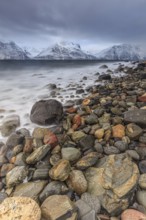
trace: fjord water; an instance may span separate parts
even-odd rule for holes
[[[29,115],[32,105],[37,101],[41,99],[47,99],[52,98],[50,95],[51,90],[46,86],[51,83],[56,84],[57,88],[57,95],[55,98],[63,103],[70,99],[76,98],[79,97],[83,97],[87,94],[76,95],[76,88],[85,88],[90,85],[96,85],[95,81],[99,77],[95,74],[98,72],[101,74],[106,72],[107,69],[98,68],[104,64],[108,65],[108,69],[113,70],[117,68],[120,62],[110,62],[84,61],[0,61],[0,126],[3,120],[7,115],[16,114],[20,116],[21,123],[21,127],[25,127],[31,129],[36,126],[30,122]],[[87,80],[83,79],[84,76],[86,76]]]

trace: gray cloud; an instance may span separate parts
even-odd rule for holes
[[[146,33],[146,15],[145,11],[146,5],[146,0],[73,0],[4,0],[0,0],[0,37],[8,39],[15,39],[21,42],[32,42],[51,41],[57,39],[63,39],[79,41],[85,41],[98,43],[99,42],[105,43],[116,42],[145,43]]]

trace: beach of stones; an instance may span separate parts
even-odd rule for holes
[[[6,143],[0,142],[0,220],[66,220],[64,219],[74,220],[146,220],[146,62],[139,62],[131,67],[119,65],[118,70],[126,74],[120,78],[112,77],[112,73],[107,72],[98,79],[101,84],[91,86],[86,89],[87,97],[74,100],[70,100],[64,105],[55,99],[41,100],[33,104],[30,114],[30,121],[38,125],[32,132],[25,128],[18,128],[21,124],[19,116],[14,114],[7,116],[4,120],[0,129],[2,136],[7,137]],[[53,126],[47,128],[51,123]],[[104,66],[105,70],[109,66]]]

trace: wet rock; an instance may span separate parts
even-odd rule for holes
[[[119,154],[120,152],[121,151],[117,148],[113,146],[107,146],[103,148],[105,149],[104,150],[105,154],[109,155],[114,154]]]
[[[73,141],[77,142],[81,140],[82,138],[86,136],[86,134],[84,132],[80,131],[76,131],[72,133],[72,137],[71,135]]]
[[[48,134],[49,131],[51,131],[47,128],[42,128],[38,127],[34,129],[32,135],[33,138],[42,139],[43,139],[46,134]]]
[[[133,140],[137,140],[143,132],[143,130],[137,125],[133,123],[131,123],[127,125],[126,130],[126,134],[129,138]]]
[[[84,93],[84,89],[77,89],[76,92],[76,94],[80,94]]]
[[[4,192],[0,192],[0,204],[8,197],[6,193]]]
[[[124,211],[121,216],[121,220],[145,220],[146,219],[146,215],[136,210],[132,209],[128,209]]]
[[[62,217],[62,219],[67,219],[67,218],[71,220],[75,220],[77,219],[77,215],[76,211],[74,211],[75,206],[74,205],[71,201],[67,196],[59,195],[51,195],[53,196],[49,196],[43,203],[41,207],[42,215],[43,216],[45,220],[49,219],[54,220],[58,219]]]
[[[26,137],[25,139],[25,143],[23,151],[26,153],[31,153],[33,150],[33,138],[31,137]]]
[[[141,125],[145,127],[146,125],[146,110],[144,109],[134,109],[136,110],[131,110],[124,113],[124,118],[125,122],[134,123],[139,124],[137,125]]]
[[[68,148],[62,148],[61,152],[62,154],[62,158],[70,161],[75,161],[79,159],[81,155],[81,153],[79,149],[71,147],[66,147]]]
[[[85,122],[90,125],[96,124],[98,122],[98,118],[96,114],[90,114],[90,115],[86,117]]]
[[[23,166],[19,166],[12,169],[12,170],[7,173],[6,178],[6,184],[7,188],[9,188],[17,185],[23,181],[26,177],[28,173],[27,169]]]
[[[108,67],[108,66],[104,64],[99,67],[103,69],[109,68]]]
[[[6,144],[8,148],[12,148],[20,144],[23,144],[24,140],[24,136],[23,136],[20,134],[14,133],[10,135],[6,142]]]
[[[138,182],[140,187],[143,189],[146,189],[146,174],[142,174],[141,176],[140,174],[139,182]]]
[[[123,125],[119,124],[120,125],[113,126],[112,129],[112,136],[115,138],[123,138],[125,135],[125,127]]]
[[[13,148],[13,155],[15,156],[21,152],[23,151],[23,145],[21,144],[18,145]]]
[[[95,133],[95,137],[100,140],[101,139],[103,138],[104,134],[104,129],[101,128],[101,129],[96,130]]]
[[[17,115],[9,115],[11,116],[7,116],[2,122],[1,131],[2,136],[3,136],[5,137],[10,135],[11,133],[15,131],[18,126],[20,126],[20,117]]]
[[[95,211],[95,213],[100,213],[101,208],[100,199],[99,201],[98,197],[95,196],[90,194],[91,193],[83,193],[81,197],[81,199],[91,207],[91,209]]]
[[[94,145],[95,137],[92,135],[88,135],[84,136],[79,142],[79,145],[81,149],[86,150],[87,149],[91,149]]]
[[[19,219],[20,220],[40,220],[41,218],[41,211],[38,205],[35,201],[30,198],[26,197],[9,197],[11,198],[6,198],[0,205],[0,219],[3,220]]]
[[[61,160],[55,165],[51,168],[49,172],[49,176],[54,180],[57,180],[64,181],[68,178],[70,171],[71,167],[70,169],[70,164],[68,160],[63,159]]]
[[[14,193],[13,192],[13,197],[20,197],[18,196],[25,197],[29,197],[37,201],[38,199],[38,197],[42,190],[43,190],[47,183],[46,181],[39,181],[37,182],[29,182],[20,184],[17,186],[16,187]]]
[[[103,74],[105,75],[100,75],[98,79],[99,80],[111,80],[111,75],[109,74]]]
[[[3,164],[0,171],[0,177],[5,177],[7,173],[15,167],[15,165],[11,164]]]
[[[136,194],[136,198],[139,204],[144,206],[146,209],[146,190],[140,190],[142,191],[138,190]]]
[[[128,144],[126,142],[122,141],[116,141],[118,142],[114,142],[116,143],[114,144],[116,148],[117,148],[121,151],[119,152],[123,152],[128,148]]]
[[[26,163],[29,164],[34,164],[36,163],[45,157],[46,154],[50,151],[51,147],[50,145],[43,145],[43,146],[36,149],[26,158]]]
[[[43,140],[44,144],[47,144],[51,146],[51,147],[55,147],[58,143],[58,141],[57,136],[52,132],[50,131],[45,135]]]
[[[84,175],[82,171],[77,170],[73,170],[72,173],[71,171],[67,180],[67,184],[69,187],[70,188],[74,190],[78,195],[80,195],[85,192],[86,192],[87,188],[87,182]]]
[[[30,117],[31,121],[34,123],[42,125],[46,125],[55,123],[59,123],[63,116],[63,108],[61,103],[56,100],[50,99],[48,100],[43,100],[36,102],[33,106],[31,110]]]
[[[16,155],[16,156],[11,159],[11,163],[12,161],[15,165],[20,166],[25,166],[26,165],[25,160],[26,162],[26,155],[22,152]]]
[[[134,150],[127,150],[126,152],[128,155],[129,156],[133,159],[135,160],[139,160],[140,158],[139,154]]]
[[[39,197],[39,201],[40,199],[41,203],[48,197],[52,195],[57,195],[64,194],[68,192],[68,188],[67,187],[63,182],[57,181],[53,181],[49,183],[43,190],[40,194]]]
[[[79,215],[81,218],[81,219],[92,210],[91,208],[87,203],[80,199],[81,200],[76,201],[76,203],[75,204],[79,211]]]
[[[53,166],[57,164],[60,160],[61,159],[61,155],[59,154],[54,154],[50,157],[50,161],[49,159],[51,165],[53,165]]]
[[[106,158],[105,162],[102,163],[98,168],[94,167],[89,168],[86,172],[85,175],[86,178],[88,183],[88,192],[96,196],[100,196],[102,197],[101,201],[102,205],[108,212],[109,213],[113,215],[119,214],[122,210],[127,208],[129,205],[129,198],[131,197],[130,193],[132,193],[134,188],[136,188],[139,176],[139,171],[136,164],[131,161],[125,154],[121,154],[117,155],[111,155]]]
[[[139,162],[139,169],[141,173],[146,173],[146,160],[143,160]]]
[[[17,130],[16,133],[21,135],[25,137],[30,137],[30,131],[28,129],[24,128],[21,128]]]
[[[89,153],[85,156],[80,159],[76,164],[76,167],[80,170],[84,170],[92,166],[97,163],[98,159],[98,153],[96,152],[92,152],[90,153]]]
[[[39,168],[41,169],[36,169],[33,175],[32,179],[35,180],[47,180],[49,175],[48,176],[49,168]]]

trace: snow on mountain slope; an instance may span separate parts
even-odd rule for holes
[[[100,52],[95,55],[98,58],[96,59],[113,60],[133,61],[140,60],[144,59],[144,51],[138,46],[127,44],[122,44],[120,45],[116,45],[104,50]]]
[[[21,49],[18,45],[13,42],[6,42],[8,43],[0,41],[0,60],[5,60],[9,59],[16,60],[21,60],[28,59],[28,58],[27,54],[22,50],[24,49]]]
[[[42,48],[40,49],[32,47],[23,47],[24,52],[26,53],[28,57],[33,58],[37,56],[43,49]]]
[[[67,60],[74,59],[72,60],[89,59],[96,59],[96,57],[88,53],[83,51],[80,46],[81,45],[70,42],[60,42],[62,43],[57,43],[51,47],[48,48],[44,50],[39,54],[36,57],[36,59],[40,59],[57,60]]]

